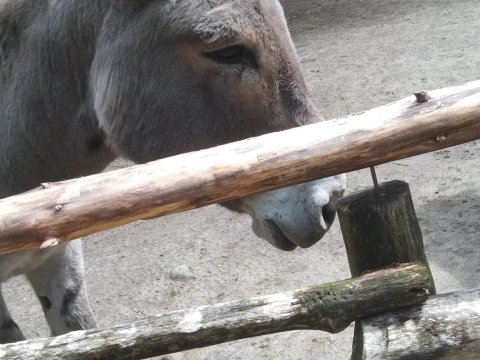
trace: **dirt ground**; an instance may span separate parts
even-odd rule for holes
[[[332,281],[350,277],[345,252],[337,222],[329,234],[312,248],[289,253],[278,251],[252,234],[249,218],[229,212],[216,206],[149,221],[144,221],[90,237],[84,242],[90,299],[96,316],[102,327],[168,311],[299,288],[307,285]],[[480,66],[478,41],[480,34],[480,8],[477,0],[423,0],[284,0],[284,7],[310,90],[326,117],[333,118],[360,111],[405,97],[417,90],[439,88],[477,79]],[[479,142],[380,166],[376,169],[381,180],[401,179],[409,182],[424,236],[427,253],[439,293],[463,288],[480,287],[480,258],[479,235],[480,191]],[[331,335],[318,332],[294,332],[256,338],[171,355],[175,360],[230,359],[333,360],[349,358],[353,331],[349,329],[341,334]],[[16,320],[28,337],[48,336],[48,331],[33,293],[23,279],[14,279],[5,286],[5,295]],[[370,185],[371,181],[367,170],[349,174],[349,193]],[[186,280],[172,280],[172,270],[181,265],[191,268],[192,277]]]

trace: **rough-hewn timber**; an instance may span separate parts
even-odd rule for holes
[[[410,262],[420,262],[429,267],[425,253],[422,234],[416,215],[408,184],[398,180],[376,185],[374,189],[368,189],[348,196],[340,200],[338,206],[338,214],[352,276],[357,276],[366,271],[374,271],[378,269],[395,263]],[[355,325],[355,331],[353,343],[353,358],[359,358],[363,349],[362,326],[358,321]],[[431,294],[436,293],[432,276],[431,285],[428,289]]]
[[[141,219],[156,217],[244,196],[250,194],[371,166],[467,142],[480,138],[480,80],[460,86],[428,92],[432,99],[420,104],[414,96],[346,118],[324,122],[226,145],[198,152],[185,154],[135,167],[54,184],[46,184],[40,189],[0,201],[0,253],[45,247]]]
[[[408,183],[401,181],[395,180],[378,185],[378,190],[372,189],[364,190],[340,199],[338,203],[338,214],[352,276],[358,276],[366,271],[371,271],[392,265],[396,263],[420,262],[428,266],[427,258],[424,251],[423,236],[417,219]],[[436,293],[433,285],[430,289],[431,294]]]
[[[114,328],[74,332],[55,338],[31,340],[0,346],[0,358],[15,360],[44,360],[79,360],[142,359],[159,355],[250,337],[291,330],[310,329],[338,332],[342,330],[353,321],[394,309],[422,304],[427,298],[428,294],[427,288],[431,285],[429,270],[422,265],[408,264],[393,268],[382,270],[355,278],[329,284],[305,288],[300,290],[169,313]]]
[[[357,344],[361,349],[352,360],[381,360],[412,359],[421,360],[425,359],[466,360],[480,360],[480,289],[433,296],[424,305],[375,316],[366,320],[359,321],[361,343]]]

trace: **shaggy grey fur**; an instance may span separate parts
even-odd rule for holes
[[[101,171],[118,155],[139,163],[309,123],[316,111],[308,95],[280,4],[273,0],[0,0],[0,198],[31,189],[41,183],[83,176]],[[84,282],[81,243],[75,241],[55,249],[0,256],[0,283],[15,275],[25,273],[41,302],[53,335],[96,325],[88,304]],[[310,246],[328,230],[334,215],[334,206],[331,197],[337,197],[344,189],[344,178],[338,177],[247,198],[229,206],[252,214],[255,232],[276,246],[288,250],[298,246]],[[0,342],[19,340],[22,336],[0,296]]]

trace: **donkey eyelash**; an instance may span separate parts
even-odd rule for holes
[[[253,51],[242,45],[234,45],[226,47],[210,52],[205,53],[204,55],[209,58],[218,63],[228,65],[240,64],[249,66],[253,68],[257,68],[259,67],[257,58]]]

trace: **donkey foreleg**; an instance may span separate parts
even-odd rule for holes
[[[52,249],[53,253],[43,264],[26,274],[34,290],[42,305],[44,313],[51,331],[52,335],[60,335],[71,331],[92,328],[96,326],[95,320],[92,314],[88,300],[84,279],[84,270],[82,248],[81,240],[75,240],[56,249]]]
[[[0,344],[4,344],[23,340],[25,339],[21,331],[17,325],[12,319],[7,307],[4,301],[3,296],[0,288]]]

